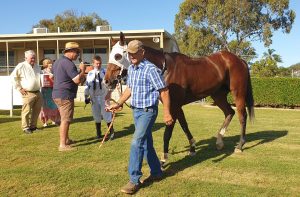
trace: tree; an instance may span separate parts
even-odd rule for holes
[[[279,67],[278,68],[278,63],[282,62],[281,57],[280,55],[273,53],[276,51],[273,49],[268,49],[266,53],[265,51],[263,57],[261,60],[257,61],[253,64],[251,66],[252,75],[262,77],[269,77],[282,76],[286,76],[288,72],[289,71],[283,68]]]
[[[267,52],[264,52],[263,55],[264,58],[269,59],[276,62],[277,63],[282,63],[282,59],[280,55],[276,54],[274,54],[275,50],[273,49],[268,49]]]
[[[273,32],[281,29],[284,33],[289,33],[295,18],[295,12],[289,9],[289,0],[276,1],[274,0],[225,0],[185,0],[180,6],[179,12],[175,18],[175,36],[182,52],[191,56],[205,55],[221,49],[226,49],[238,55],[255,56],[255,51],[251,44],[252,41],[262,41],[266,47],[272,43],[272,36]]]
[[[60,14],[56,15],[54,19],[44,19],[40,20],[38,24],[34,25],[33,28],[40,27],[44,28],[48,28],[49,32],[57,32],[58,26],[62,32],[81,32],[92,31],[96,29],[96,26],[103,25],[109,25],[109,23],[105,20],[101,19],[96,13],[94,13],[87,15],[83,14],[83,13],[79,16],[76,11],[72,10],[67,10]]]

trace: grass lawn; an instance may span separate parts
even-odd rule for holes
[[[193,157],[187,156],[188,142],[179,125],[176,124],[170,144],[170,157],[165,169],[165,177],[162,181],[154,183],[140,189],[135,196],[256,196],[300,196],[300,110],[256,109],[256,119],[254,124],[248,124],[247,131],[247,142],[244,147],[244,152],[240,154],[233,154],[234,147],[238,141],[240,128],[237,117],[234,117],[225,138],[225,149],[218,152],[215,147],[215,135],[223,120],[223,113],[216,107],[204,107],[198,104],[192,104],[184,107],[185,114],[191,130],[197,142],[197,154]],[[0,111],[0,196],[126,196],[120,193],[120,188],[128,182],[127,167],[128,163],[130,143],[134,129],[131,111],[125,106],[122,112],[118,113],[115,122],[116,138],[112,141],[108,141],[99,149],[99,141],[95,140],[95,127],[91,114],[90,105],[84,111],[82,103],[76,103],[75,118],[70,128],[70,136],[76,143],[77,150],[69,152],[58,152],[59,136],[58,127],[52,126],[40,130],[30,135],[23,134],[20,128],[20,110],[14,110],[15,117],[9,118],[9,111]],[[164,126],[160,107],[160,112],[153,132],[155,147],[160,157],[163,147],[163,139]],[[148,165],[144,162],[143,171],[145,176],[149,175]],[[102,131],[106,131],[106,125],[102,124]]]

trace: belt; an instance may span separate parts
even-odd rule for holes
[[[33,93],[39,93],[41,91],[38,90],[36,91],[28,91],[26,92]]]
[[[144,111],[145,112],[149,112],[147,111],[152,112],[153,112],[153,111],[156,106],[151,106],[143,108],[139,108],[132,106],[130,107],[133,109],[139,109]]]

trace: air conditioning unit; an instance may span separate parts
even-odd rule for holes
[[[96,26],[96,32],[105,31],[111,31],[111,26],[109,25],[105,25],[103,26]]]
[[[48,33],[48,28],[33,28],[33,32],[34,34],[43,33]]]

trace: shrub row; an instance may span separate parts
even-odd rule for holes
[[[251,78],[252,84],[253,94],[255,103],[255,107],[256,106],[281,107],[288,108],[300,107],[300,78]],[[229,94],[228,98],[229,102],[233,104],[232,96]],[[208,102],[212,102],[212,98],[207,98],[206,101]]]
[[[262,106],[283,107],[287,107],[291,108],[300,106],[300,78],[252,78],[252,83],[254,99],[256,106]]]

